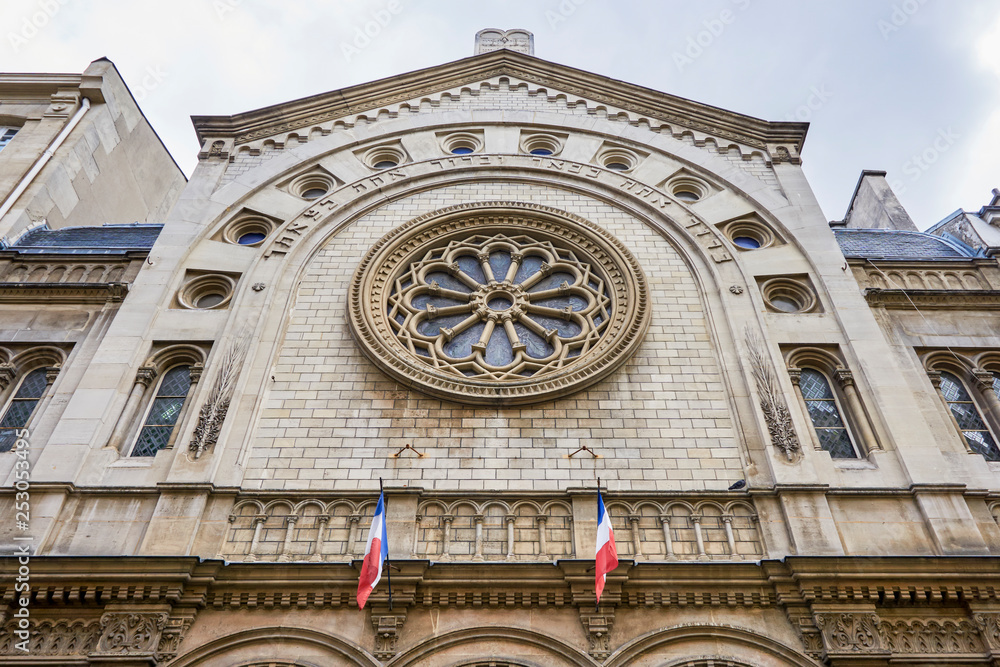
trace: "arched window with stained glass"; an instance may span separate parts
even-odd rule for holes
[[[989,461],[1000,461],[1000,451],[994,439],[971,396],[960,379],[951,373],[942,370],[940,374],[939,389],[967,444],[973,451],[982,455]],[[993,388],[996,392],[998,386],[998,382],[994,374]]]
[[[17,431],[27,426],[31,418],[43,396],[48,385],[46,368],[39,368],[30,372],[23,378],[0,421],[0,452],[10,451],[17,438]]]
[[[805,368],[801,370],[799,384],[807,410],[822,449],[830,453],[832,458],[858,458],[858,453],[831,386],[825,375],[817,370]]]
[[[131,453],[132,457],[142,457],[153,456],[159,451],[169,446],[180,415],[191,386],[190,366],[183,365],[173,367],[163,374],[155,396],[151,402],[142,427]]]

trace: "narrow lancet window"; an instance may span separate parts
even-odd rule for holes
[[[130,456],[154,456],[156,452],[166,447],[169,443],[191,385],[190,366],[176,366],[166,372],[163,377],[132,452]]]
[[[810,417],[822,449],[830,453],[832,458],[857,458],[858,454],[844,421],[829,383],[822,373],[809,369],[803,369],[801,373],[800,387]]]

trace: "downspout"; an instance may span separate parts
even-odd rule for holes
[[[83,97],[80,107],[74,115],[36,161],[28,172],[21,180],[0,207],[0,221],[9,212],[16,202],[66,139],[71,132],[90,108],[91,104],[89,98]]]

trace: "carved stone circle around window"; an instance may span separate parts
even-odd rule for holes
[[[646,282],[635,258],[617,239],[587,220],[544,206],[515,202],[485,202],[456,206],[419,217],[391,231],[368,252],[352,279],[349,320],[363,352],[389,375],[430,394],[467,403],[492,404],[524,404],[567,394],[599,380],[623,363],[638,347],[649,321]]]

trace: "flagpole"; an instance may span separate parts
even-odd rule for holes
[[[600,493],[600,478],[598,475],[597,480],[598,508],[598,520],[600,520],[600,506],[601,502]],[[595,613],[599,613],[599,596],[596,595],[596,586],[595,588]],[[595,557],[595,572],[597,567],[596,556]]]
[[[389,611],[392,611],[391,567],[391,562],[388,556],[388,544],[386,544],[386,570],[388,590],[388,603]],[[383,484],[382,478],[380,476],[380,495],[383,500],[383,510],[384,514],[383,518],[383,522],[387,522],[387,503],[385,502]]]

